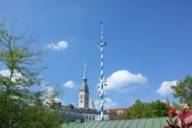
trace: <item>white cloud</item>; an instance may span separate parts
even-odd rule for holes
[[[2,75],[4,77],[9,77],[11,74],[10,70],[6,69],[2,69],[4,70],[0,70],[0,75]],[[14,72],[12,79],[14,82],[16,79],[23,78],[23,76],[19,73],[15,71]]]
[[[73,88],[76,86],[74,82],[70,80],[71,81],[66,81],[68,82],[64,83],[63,87],[66,88],[72,89]]]
[[[0,70],[0,75],[5,76],[3,77],[8,77],[10,75],[10,71],[7,69],[2,69],[4,70]]]
[[[46,86],[42,85],[42,87],[45,92],[43,96],[42,95],[42,100],[43,98],[45,105],[47,103],[51,103],[53,101],[58,102],[62,102],[63,103],[61,99],[56,95],[56,90],[51,86]]]
[[[14,82],[15,82],[20,79],[21,81],[21,79],[27,81],[27,79],[23,77],[24,76],[20,73],[16,71],[14,71],[11,81]],[[10,70],[8,69],[4,69],[0,70],[0,75],[6,78],[9,78],[11,74]],[[15,86],[19,89],[24,89],[24,86],[21,85],[21,82],[20,84]]]
[[[45,91],[45,92],[42,97],[42,98],[46,104],[46,102],[51,102],[51,100],[53,100],[55,96],[55,91],[53,87],[51,86],[41,86],[43,87],[43,91]]]
[[[51,50],[57,50],[55,51],[63,50],[67,48],[68,48],[68,42],[64,41],[60,41],[57,43],[52,43],[47,45],[47,48]]]
[[[63,101],[58,97],[56,97],[53,99],[57,102],[59,102],[63,103]]]
[[[107,86],[104,88],[107,90],[113,90],[118,89],[129,86],[129,85],[134,84],[146,84],[148,80],[148,79],[141,74],[140,73],[134,74],[130,72],[127,70],[121,70],[117,71],[113,73],[112,74],[111,76],[107,78]]]
[[[172,86],[176,86],[177,82],[176,80],[172,81],[165,81],[161,83],[160,87],[157,91],[158,94],[163,95],[161,96],[167,95],[171,93],[172,93],[173,90],[171,88]]]
[[[117,107],[118,104],[116,102],[109,98],[105,98],[104,100],[105,100],[104,104],[104,108],[107,109],[108,109],[112,108]],[[100,101],[99,100],[95,100],[94,104],[95,108],[99,110],[100,108]]]
[[[106,98],[106,104],[105,108],[107,109],[117,107],[118,104],[116,102],[109,98]]]
[[[51,86],[47,86],[46,89],[46,93],[48,97],[51,97],[55,95],[55,91],[53,87]]]

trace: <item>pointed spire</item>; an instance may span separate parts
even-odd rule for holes
[[[87,66],[88,65],[84,64],[84,70],[83,74],[82,83],[80,87],[80,90],[83,91],[89,92],[88,88],[87,79]]]
[[[85,62],[84,67],[83,78],[84,80],[87,79],[87,64]]]

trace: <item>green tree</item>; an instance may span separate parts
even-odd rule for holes
[[[182,103],[187,103],[191,108],[192,106],[192,77],[190,76],[188,76],[186,77],[182,80],[178,82],[176,86],[172,86],[172,88],[174,92],[174,94],[173,92],[174,97],[179,98],[179,101]]]
[[[40,72],[36,64],[39,61],[41,52],[33,52],[31,45],[34,41],[33,39],[26,39],[20,36],[16,36],[10,33],[7,29],[5,23],[0,23],[0,65],[1,69],[0,78],[0,128],[27,128],[25,127],[32,128],[54,128],[58,127],[60,122],[56,115],[44,106],[42,102],[41,96],[41,92],[33,92],[30,88],[34,86],[40,85],[41,81],[39,74]]]
[[[151,109],[150,108],[151,111],[151,115],[152,113],[151,117],[162,117],[167,116],[167,113],[169,109],[169,105],[168,105],[163,102],[159,100],[155,101],[154,101],[150,103],[149,104],[149,105]]]
[[[150,103],[145,103],[139,100],[136,100],[134,104],[128,108],[127,109],[124,113],[123,115],[124,119],[132,119],[141,118],[158,117],[162,117],[167,116],[167,112],[169,108],[170,107],[166,104],[160,101],[161,100],[154,101]]]
[[[125,111],[123,117],[126,119],[141,118],[143,117],[143,113],[145,105],[145,103],[144,103],[140,100],[136,100],[134,104],[126,110]]]

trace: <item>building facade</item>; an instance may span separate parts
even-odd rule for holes
[[[124,119],[123,118],[123,113],[125,112],[126,108],[117,108],[113,109],[108,109],[106,110],[108,115],[109,115],[109,119],[112,120]]]

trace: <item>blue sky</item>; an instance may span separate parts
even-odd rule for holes
[[[55,89],[62,89],[60,97],[65,104],[73,103],[77,106],[78,96],[78,89],[83,73],[83,64],[87,62],[88,73],[88,77],[91,99],[97,99],[96,85],[99,79],[100,65],[100,52],[96,44],[99,40],[100,36],[100,21],[104,20],[104,37],[108,44],[105,50],[105,75],[109,78],[112,89],[107,89],[107,97],[110,98],[110,103],[112,107],[125,107],[130,105],[138,98],[144,101],[149,101],[157,99],[164,99],[168,98],[172,101],[174,100],[170,92],[170,84],[174,85],[175,81],[179,80],[192,73],[192,61],[191,57],[192,53],[192,15],[192,1],[188,0],[184,1],[176,0],[133,0],[81,0],[83,1],[75,0],[20,0],[16,1],[6,0],[0,0],[0,17],[15,23],[15,31],[20,34],[32,35],[38,40],[37,45],[42,48],[50,46],[50,50],[43,58],[43,64],[49,68],[41,73],[45,81],[52,83]],[[75,86],[62,86],[67,82]],[[156,91],[162,87],[158,94]],[[54,46],[62,47],[57,49]],[[58,46],[59,41],[60,45]]]

